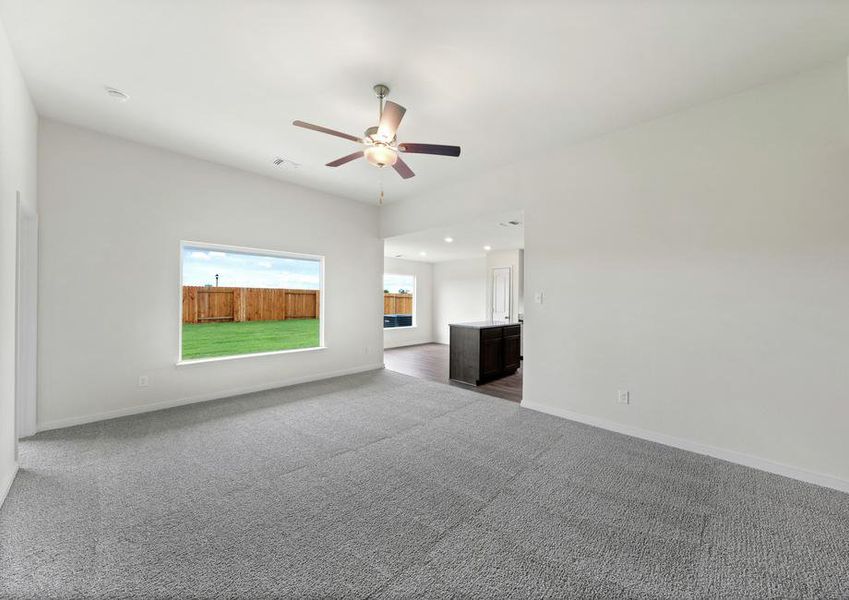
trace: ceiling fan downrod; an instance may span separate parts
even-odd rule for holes
[[[381,118],[383,114],[384,106],[384,99],[388,95],[390,91],[389,87],[384,84],[377,84],[372,87],[375,93],[379,100],[380,110],[379,118]]]

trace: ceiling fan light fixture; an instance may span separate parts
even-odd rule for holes
[[[398,155],[393,149],[385,145],[378,143],[367,148],[363,151],[364,155],[368,162],[379,167],[392,166],[398,161]]]

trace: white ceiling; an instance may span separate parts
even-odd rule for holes
[[[305,1],[240,0],[0,0],[0,12],[40,114],[360,200],[376,201],[382,178],[388,202],[512,160],[518,155],[538,152],[642,121],[845,56],[849,51],[849,2],[824,0],[510,1],[377,0]],[[351,142],[290,126],[296,118],[357,134],[376,122],[377,104],[370,87],[379,81],[391,85],[392,99],[408,108],[399,136],[400,141],[457,144],[464,148],[460,159],[414,155],[407,161],[418,176],[404,182],[392,170],[381,171],[361,160],[333,170],[322,165],[355,149]],[[104,85],[123,89],[132,99],[122,104],[105,96]],[[294,171],[270,164],[278,154],[304,165]]]
[[[439,262],[484,257],[487,252],[483,246],[490,246],[492,251],[524,248],[524,220],[521,211],[497,213],[465,223],[457,223],[447,227],[442,227],[384,239],[384,256],[424,262]],[[446,237],[452,238],[453,242],[449,243],[445,242]],[[508,222],[512,220],[520,223],[516,226]]]

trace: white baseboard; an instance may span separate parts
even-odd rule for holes
[[[39,423],[38,430],[43,431],[79,425],[116,418],[171,408],[184,405],[236,396],[244,394],[279,388],[375,370],[384,369],[384,363],[376,363],[332,372],[293,378],[251,386],[227,389],[209,393],[124,408],[92,414],[53,420]]]
[[[638,438],[685,450],[787,477],[849,493],[849,481],[832,476],[772,461],[740,452],[716,447],[612,421],[602,418],[591,416],[565,409],[550,406],[536,402],[523,401],[520,405],[526,408]]]
[[[437,343],[430,340],[424,341],[406,341],[401,343],[388,345],[384,344],[384,350],[389,350],[397,348],[403,348],[415,346],[426,345]]]
[[[13,468],[10,474],[5,481],[0,482],[0,508],[1,508],[9,492],[18,471],[18,463],[14,463]]]

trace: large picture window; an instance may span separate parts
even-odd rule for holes
[[[323,289],[323,257],[189,242],[181,242],[181,318],[180,361],[239,356],[316,348],[323,346],[323,332],[321,316]]]
[[[384,328],[411,327],[415,325],[415,277],[412,275],[384,274]]]

